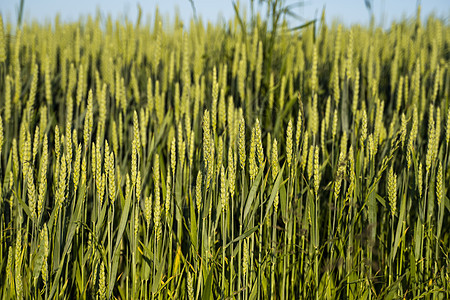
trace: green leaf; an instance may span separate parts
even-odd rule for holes
[[[240,26],[243,34],[244,36],[244,41],[246,41],[246,36],[247,30],[243,21],[239,13],[239,8],[235,1],[234,0],[232,4],[235,12],[235,14],[236,16]]]
[[[314,24],[316,21],[316,19],[315,19],[313,20],[312,20],[303,24],[302,25],[291,28],[289,29],[292,31],[293,31],[305,28],[309,26]]]
[[[280,192],[279,197],[280,195],[280,201],[281,211],[283,219],[284,222],[287,223],[288,217],[287,213],[288,215],[287,209],[288,205],[287,201],[288,201],[286,192],[286,188],[283,186],[280,187]]]
[[[368,209],[368,213],[369,225],[373,225],[373,230],[371,230],[370,235],[370,239],[372,242],[375,241],[376,234],[377,220],[377,208],[376,199],[375,186],[371,191],[368,197],[368,205],[367,203]]]
[[[450,199],[448,197],[444,197],[443,202],[448,211],[450,211]]]
[[[104,220],[106,215],[108,204],[107,206],[107,202],[104,202],[102,206],[103,206],[99,216],[96,222],[96,226],[95,235],[99,237],[100,231],[103,227]]]
[[[272,208],[274,200],[279,190],[281,184],[283,171],[284,171],[285,164],[284,163],[279,173],[272,189],[271,195],[267,206],[263,222],[268,216],[271,208]]]
[[[177,210],[175,214],[177,222],[181,222],[182,216],[182,189],[183,185],[182,170],[181,166],[177,167],[175,187],[175,194],[176,206]]]
[[[260,183],[262,176],[265,164],[265,161],[260,168],[255,180],[252,186],[247,199],[244,211],[244,224],[248,223],[247,222],[247,217],[249,213],[254,200],[258,191],[258,187]]]
[[[164,252],[164,254],[160,262],[162,264],[159,264],[157,268],[158,270],[156,275],[153,279],[152,289],[152,293],[155,294],[161,282],[162,275],[165,268],[166,258],[165,260],[166,254],[168,252]]]
[[[197,242],[197,226],[195,209],[195,205],[193,200],[192,197],[188,197],[190,198],[190,230],[189,234],[190,234],[191,241],[195,249],[198,249]]]
[[[414,235],[414,251],[415,259],[418,260],[420,259],[421,251],[422,247],[423,235],[422,225],[420,221],[420,219],[418,219],[415,226]]]
[[[42,239],[41,238],[39,246],[39,250],[36,254],[34,261],[34,265],[33,274],[34,283],[36,284],[36,283],[41,271],[43,263],[44,263],[44,240]]]
[[[109,285],[108,297],[111,298],[112,294],[112,290],[113,290],[117,272],[119,260],[119,248],[122,238],[128,219],[129,212],[131,204],[131,192],[128,196],[124,203],[125,205],[122,212],[120,221],[117,234],[116,241],[113,252],[112,263],[112,269]],[[120,197],[123,202],[124,198],[122,191],[120,191]]]
[[[76,208],[74,212],[71,216],[69,223],[66,237],[64,250],[58,267],[57,272],[52,283],[52,286],[50,294],[49,299],[53,298],[54,295],[59,285],[59,281],[61,274],[64,269],[64,262],[68,252],[71,247],[73,238],[76,230],[81,219],[81,209],[82,205],[81,204],[84,199],[84,186],[82,186],[81,189],[82,192],[78,198]]]
[[[204,292],[202,296],[202,300],[207,300],[212,299],[212,282],[213,270],[210,270],[206,280]]]
[[[286,115],[292,111],[292,106],[298,101],[297,97],[294,97],[288,101],[283,108],[284,109],[280,112],[282,113],[277,114],[277,118],[275,122],[274,132],[274,136],[278,136],[280,133],[281,127],[283,123],[283,122],[286,118]]]
[[[445,211],[443,203],[440,203],[438,210],[438,217],[437,228],[437,232],[436,236],[438,240],[439,239],[441,234],[443,222],[444,213]]]
[[[229,247],[231,244],[239,241],[249,236],[257,230],[259,226],[254,226],[254,227],[250,229],[236,238],[234,239],[225,246],[225,248]]]
[[[403,221],[405,217],[406,207],[406,194],[404,194],[401,201],[400,215],[398,221],[393,250],[391,258],[391,263],[395,258],[396,254],[400,241],[400,237],[403,230]]]
[[[28,217],[29,218],[31,219],[31,212],[28,205],[25,203],[17,193],[15,193],[16,195],[16,197],[20,205]]]
[[[253,284],[252,290],[250,295],[249,298],[251,300],[257,299],[258,285],[259,284]]]
[[[381,205],[385,208],[386,208],[386,203],[385,199],[381,197],[378,193],[374,193],[376,194],[376,198]]]

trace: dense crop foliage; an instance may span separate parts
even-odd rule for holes
[[[64,25],[57,17],[53,25],[25,24],[19,29],[0,21],[0,293],[3,298],[74,298],[168,299],[343,298],[356,299],[392,297],[448,299],[450,295],[450,190],[450,71],[450,26],[432,16],[423,25],[419,19],[393,23],[388,31],[375,27],[314,26],[288,31],[285,23],[273,32],[257,17],[248,30],[241,19],[218,25],[180,22],[164,23],[157,13],[150,25],[97,18]]]

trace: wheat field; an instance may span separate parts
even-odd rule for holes
[[[420,17],[392,23],[387,31],[375,25],[347,27],[338,23],[328,26],[323,19],[302,28],[290,29],[285,21],[271,24],[259,15],[248,19],[238,16],[224,23],[166,21],[156,11],[149,21],[119,21],[109,17],[89,16],[76,23],[65,23],[57,17],[49,24],[30,22],[19,27],[0,19],[0,299],[391,299],[450,299],[450,100],[450,24],[432,16],[422,23]]]

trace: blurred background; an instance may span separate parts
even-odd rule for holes
[[[78,21],[80,17],[94,16],[99,13],[103,16],[111,15],[114,19],[136,21],[138,14],[138,5],[142,10],[143,21],[151,20],[157,8],[163,17],[173,20],[177,13],[184,22],[188,22],[195,15],[204,22],[216,22],[234,17],[233,0],[147,0],[135,1],[113,0],[78,0],[74,1],[48,0],[23,0],[23,23],[35,20],[41,23],[52,22],[58,13],[62,22]],[[421,4],[421,16],[424,21],[430,13],[449,22],[450,10],[450,0],[425,0],[421,1],[413,0],[314,0],[296,1],[283,1],[285,5],[291,5],[297,16],[289,21],[292,26],[297,26],[310,20],[321,17],[323,8],[325,8],[327,24],[338,21],[346,25],[357,24],[367,25],[370,20],[370,15],[374,17],[375,24],[388,29],[392,21],[401,19],[402,17],[411,18],[416,16],[417,6]],[[0,0],[0,11],[4,20],[16,23],[19,15],[21,0]],[[240,0],[239,7],[249,13],[250,1]],[[254,9],[264,12],[264,6],[260,6],[259,2],[268,2],[254,0]]]

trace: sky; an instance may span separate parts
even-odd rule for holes
[[[157,6],[162,16],[172,19],[177,11],[183,21],[187,22],[194,16],[190,0],[143,0],[139,1],[109,0],[78,0],[74,1],[62,0],[25,0],[23,19],[26,23],[33,20],[44,23],[53,21],[56,15],[60,14],[60,20],[69,22],[79,20],[80,16],[84,17],[88,15],[95,16],[99,8],[103,16],[110,15],[114,18],[126,19],[133,21],[137,19],[139,3],[143,11],[144,21],[152,18]],[[369,14],[364,0],[299,0],[295,1],[284,1],[288,3],[303,2],[303,6],[294,11],[304,19],[292,21],[295,26],[299,25],[306,21],[320,17],[324,6],[327,24],[337,20],[347,25],[358,24],[368,24]],[[403,17],[410,18],[416,16],[417,4],[421,3],[421,13],[423,20],[432,12],[438,17],[444,18],[446,22],[450,22],[450,0],[367,0],[371,2],[376,24],[388,28],[393,20],[399,20]],[[197,15],[202,17],[203,21],[217,22],[218,20],[231,19],[234,15],[232,0],[192,0],[195,5]],[[0,0],[0,12],[5,21],[9,20],[15,24],[20,0]],[[250,0],[240,0],[241,6],[249,8]]]

